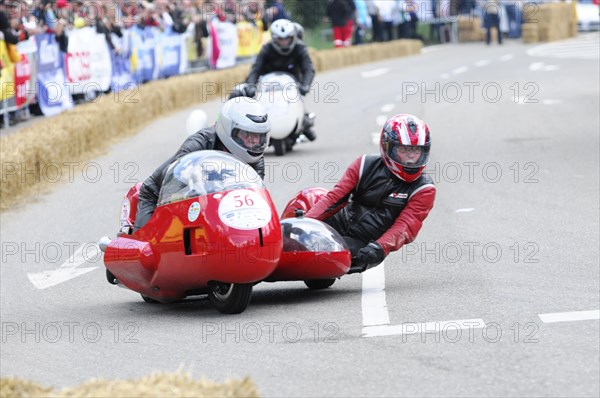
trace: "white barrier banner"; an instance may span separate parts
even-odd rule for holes
[[[71,84],[73,94],[86,94],[92,91],[107,91],[110,87],[112,75],[112,68],[109,48],[104,35],[97,34],[95,28],[90,27],[86,27],[81,29],[76,29],[70,32],[69,37],[68,52],[66,58],[65,72],[67,82]]]
[[[212,25],[211,34],[214,32],[215,37],[210,37],[208,42],[212,44],[208,46],[207,51],[208,59],[214,60],[216,54],[216,64],[212,65],[218,69],[233,67],[236,63],[238,41],[237,28],[233,23],[227,22],[222,22],[215,18],[211,22]]]

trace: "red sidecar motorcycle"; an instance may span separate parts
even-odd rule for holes
[[[145,226],[134,232],[132,228],[136,217],[137,201],[140,183],[131,188],[122,202],[121,213],[121,230],[116,239],[102,238],[99,243],[103,252],[108,281],[140,293],[146,302],[176,302],[188,296],[205,294],[221,313],[239,313],[245,310],[250,301],[253,285],[263,281],[303,280],[310,289],[321,289],[332,285],[336,278],[347,273],[351,260],[350,253],[343,239],[335,230],[317,220],[297,218],[278,219],[274,204],[261,179],[252,168],[231,155],[218,151],[200,151],[186,155],[172,164],[166,173],[155,212]],[[288,205],[283,214],[290,215],[298,201],[295,197]],[[316,200],[323,191],[317,191],[309,200]]]

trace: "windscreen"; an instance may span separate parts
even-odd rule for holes
[[[253,168],[227,153],[213,150],[204,150],[191,153],[179,159],[170,165],[165,175],[159,197],[158,206],[204,195],[236,189],[249,188],[263,189],[264,185],[261,179]]]
[[[326,224],[316,220],[308,218],[290,218],[281,220],[281,225],[284,241],[284,252],[304,251],[317,252],[338,252],[348,250],[346,243],[340,235],[332,228]]]

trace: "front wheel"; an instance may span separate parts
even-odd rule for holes
[[[304,282],[307,287],[312,290],[319,290],[327,288],[333,285],[335,281],[335,279],[315,279],[311,280],[305,280]]]
[[[276,156],[282,156],[284,155],[286,151],[286,147],[285,140],[273,140],[273,144],[275,151]]]
[[[210,300],[219,312],[226,314],[237,314],[243,312],[247,307],[250,302],[253,284],[231,284],[218,282],[214,285],[212,285],[208,295]]]

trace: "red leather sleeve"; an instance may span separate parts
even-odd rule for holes
[[[424,188],[416,193],[410,198],[408,203],[398,217],[395,222],[377,241],[382,247],[386,255],[401,248],[405,244],[412,242],[416,237],[422,226],[423,221],[428,215],[433,206],[436,193],[435,187],[431,185]]]
[[[361,156],[352,162],[338,183],[305,214],[305,217],[321,220],[327,219],[335,214],[347,204],[350,193],[355,189],[359,181],[360,169],[363,157]]]

